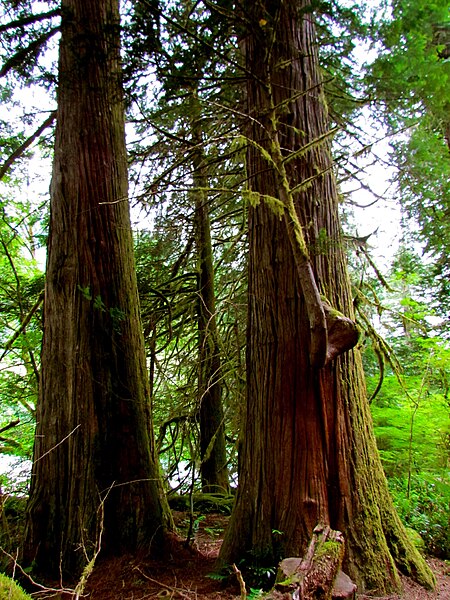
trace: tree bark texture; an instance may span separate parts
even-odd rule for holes
[[[44,572],[58,574],[60,567],[73,576],[101,544],[103,552],[117,553],[141,548],[159,553],[171,522],[162,491],[155,453],[143,339],[141,327],[127,191],[127,164],[121,84],[119,12],[117,0],[63,0],[60,51],[57,123],[51,194],[51,211],[44,309],[44,332],[35,446],[24,556]]]
[[[281,193],[291,195],[305,245],[301,250],[325,304],[354,321],[352,298],[338,216],[338,197],[331,162],[326,108],[317,54],[314,11],[309,1],[268,0],[246,1],[242,12],[248,26],[240,41],[247,71],[248,148],[247,165],[250,190],[260,194],[261,203],[249,209],[249,247],[246,417],[243,424],[239,484],[235,507],[219,558],[224,564],[275,565],[281,557],[302,555],[318,522],[343,532],[347,547],[343,568],[361,590],[383,593],[401,587],[396,566],[430,587],[434,579],[420,555],[409,542],[392,504],[376,446],[358,350],[336,353],[318,369],[313,360],[310,310],[295,258],[289,228],[293,225]],[[273,197],[285,205],[282,219],[274,210]],[[274,147],[274,130],[278,138],[278,147]],[[282,156],[275,160],[278,149]]]
[[[193,91],[191,101],[191,130],[194,146],[192,154],[195,208],[195,232],[198,262],[197,309],[199,340],[198,381],[198,394],[200,429],[200,451],[202,488],[204,492],[229,493],[229,483],[227,465],[224,416],[222,401],[222,380],[219,335],[217,327],[213,255],[211,236],[208,197],[205,191],[208,186],[208,178],[202,130],[200,100]]]

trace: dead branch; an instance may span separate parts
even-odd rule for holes
[[[170,592],[178,594],[180,597],[185,599],[186,600],[191,600],[190,596],[189,596],[182,591],[178,588],[172,587],[162,583],[146,575],[140,568],[136,566],[133,570],[136,570],[147,580],[161,587]]]

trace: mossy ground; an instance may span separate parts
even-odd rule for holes
[[[0,599],[3,600],[32,600],[31,596],[24,592],[22,588],[14,581],[12,579],[1,573],[0,574]]]

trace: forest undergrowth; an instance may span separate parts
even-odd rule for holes
[[[224,577],[216,573],[215,566],[229,516],[222,513],[210,512],[192,514],[184,511],[172,511],[179,535],[174,537],[166,560],[152,560],[143,555],[126,555],[108,558],[100,556],[89,578],[82,594],[76,595],[76,582],[40,581],[41,587],[33,586],[24,574],[20,575],[20,566],[11,562],[3,551],[2,565],[11,574],[13,567],[15,576],[34,598],[65,600],[84,598],[95,600],[141,600],[161,598],[192,600],[252,600],[258,599],[279,600],[283,596],[278,593],[266,593],[259,587],[248,587],[245,598],[236,576]],[[403,594],[380,597],[357,593],[356,600],[450,600],[450,562],[429,556],[427,561],[436,578],[437,586],[435,591],[427,591],[408,578],[402,576]],[[11,536],[20,535],[21,524],[18,520],[18,513],[9,512],[9,516],[3,515],[2,526],[4,541],[6,532]],[[186,538],[191,519],[193,519],[193,535],[188,544]]]
[[[236,577],[225,579],[218,577],[214,570],[222,539],[222,534],[228,520],[223,514],[211,513],[197,516],[196,532],[191,546],[186,549],[182,538],[174,544],[172,558],[166,562],[150,561],[134,556],[100,561],[88,584],[86,592],[92,600],[141,600],[153,598],[179,598],[187,600],[244,600]],[[358,600],[366,600],[370,598],[380,600],[450,600],[450,565],[448,561],[429,557],[428,562],[436,577],[437,587],[434,592],[428,592],[406,577],[402,577],[404,591],[401,596],[392,595],[381,598],[362,594],[357,596]],[[260,599],[275,600],[278,596],[270,594],[266,596],[259,587],[248,589],[247,599],[252,600]],[[189,520],[189,513],[175,512],[174,517],[180,532],[185,529]]]

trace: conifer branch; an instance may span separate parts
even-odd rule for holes
[[[0,77],[4,77],[9,72],[20,67],[31,57],[36,57],[44,44],[54,35],[59,32],[59,27],[57,28],[53,28],[43,34],[35,40],[31,42],[24,48],[19,49],[10,59],[8,59],[0,70]]]
[[[45,121],[40,125],[36,131],[19,146],[8,158],[3,164],[0,168],[0,178],[1,180],[8,170],[16,160],[22,156],[29,147],[43,132],[47,128],[52,124],[56,117],[56,111],[53,111]]]
[[[239,71],[243,72],[254,80],[257,80],[254,74],[239,63],[222,52],[185,26],[175,21],[158,9],[157,11],[157,15],[178,31],[184,33],[209,50],[216,56]],[[266,88],[265,83],[259,80],[257,81]],[[150,2],[144,0],[144,3],[148,6]]]
[[[306,154],[306,153],[314,148],[318,147],[322,144],[328,140],[328,138],[334,136],[339,129],[340,128],[336,127],[326,132],[320,136],[316,138],[310,142],[304,145],[296,151],[289,154],[283,159],[283,163],[286,164],[293,160],[300,158]]]
[[[0,25],[0,33],[7,31],[11,29],[22,27],[27,25],[37,23],[58,16],[60,16],[61,12],[60,8],[57,8],[45,13],[34,14],[25,16],[19,19]]]

